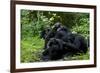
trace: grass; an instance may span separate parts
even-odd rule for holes
[[[33,38],[28,38],[24,40],[21,40],[21,62],[25,62],[25,63],[29,62],[33,62],[40,61],[40,55],[41,55],[44,44],[44,40],[39,38],[40,37],[31,37]]]
[[[39,38],[38,36],[34,37],[31,37],[26,39],[22,39],[21,42],[21,62],[26,63],[33,62],[37,62],[41,61],[41,59],[40,61],[41,57],[44,45],[44,40]],[[68,56],[64,57],[64,60],[88,60],[89,58],[89,51],[85,54],[77,54],[79,55]]]
[[[89,52],[88,50],[86,54],[82,54],[80,53],[76,55],[64,57],[64,60],[88,60],[89,58]]]

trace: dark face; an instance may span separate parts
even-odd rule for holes
[[[59,59],[60,55],[59,57],[61,51],[59,50],[59,46],[57,45],[53,45],[51,46],[48,48],[46,48],[48,49],[43,52],[42,60],[45,61],[55,60]]]
[[[53,38],[52,38],[49,43],[48,46],[47,50],[48,48],[48,54],[50,58],[50,60],[56,60],[61,58],[62,56],[62,50],[61,45],[60,45],[58,40]]]
[[[49,54],[50,60],[55,60],[60,59],[61,55],[60,52],[61,54],[61,50],[59,50],[59,46],[58,45],[54,45],[50,47],[49,50]]]

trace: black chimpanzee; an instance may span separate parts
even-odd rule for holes
[[[59,39],[53,38],[52,38],[48,41],[47,46],[47,47],[43,53],[42,60],[46,61],[51,60],[57,60],[63,58],[63,54],[64,55],[66,51],[65,52],[66,48],[65,50],[63,46],[63,41]]]
[[[66,46],[65,44],[66,47],[75,51],[75,49],[78,53],[79,51],[85,53],[86,53],[87,49],[88,45],[87,47],[87,42],[85,38],[83,36],[76,34],[71,33],[71,31],[69,31],[69,29],[62,27],[64,28],[59,28],[56,33],[55,38],[63,40],[65,43],[66,41]]]
[[[60,22],[56,22],[58,23],[55,23],[53,27],[50,29],[51,28],[47,28],[42,31],[40,37],[41,35],[41,39],[42,37],[45,41],[45,43],[44,50],[46,48],[47,44],[51,37],[52,38],[55,36],[57,29],[61,27],[62,24]]]
[[[44,48],[46,48],[43,53],[42,59],[45,61],[52,60],[57,60],[63,58],[63,56],[66,54],[70,54],[68,53],[73,54],[75,54],[79,52],[82,53],[86,53],[87,49],[87,44],[85,40],[85,38],[80,35],[71,33],[71,32],[67,27],[63,26],[61,26],[61,23],[56,23],[53,28],[47,35],[45,39],[47,42],[45,42],[46,44],[45,45],[46,47]],[[59,27],[56,27],[56,24],[58,26],[59,24]]]
[[[58,22],[53,25],[55,26],[53,26],[51,31],[49,31],[45,39],[45,40],[49,41],[51,37],[52,38],[55,36],[58,29],[59,28],[60,28],[62,24],[59,22]]]
[[[59,22],[57,22],[57,24],[56,22],[52,28],[48,27],[41,31],[40,36],[42,38],[48,40],[53,37],[54,37],[57,30],[57,29],[61,27],[61,23]],[[52,29],[52,30],[51,31],[51,29]]]
[[[68,40],[70,41],[68,42],[66,42],[60,39],[55,38],[51,38],[47,44],[47,48],[46,49],[43,53],[43,58],[41,58],[45,61],[51,60],[55,60],[62,59],[63,58],[65,54],[72,55],[76,54],[77,53],[86,53],[87,49],[87,45],[85,39],[81,36],[74,34],[73,33],[73,38]]]

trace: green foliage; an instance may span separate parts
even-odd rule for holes
[[[21,62],[31,62],[40,61],[41,52],[42,52],[44,45],[44,40],[39,38],[38,36],[29,38],[26,39],[21,41]]]
[[[77,25],[72,27],[72,31],[82,35],[87,38],[88,36],[89,38],[89,18],[80,18],[79,22],[78,22],[80,25],[75,24]]]

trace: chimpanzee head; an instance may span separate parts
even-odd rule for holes
[[[64,31],[68,33],[72,33],[71,32],[66,26],[59,26],[61,27],[57,29],[58,33],[60,31]]]
[[[53,30],[57,30],[59,28],[61,28],[59,27],[63,24],[59,22],[58,22],[56,23],[55,23],[53,27],[52,26]]]
[[[50,58],[50,60],[54,60],[61,59],[63,55],[63,45],[60,39],[52,38],[51,38],[48,43],[47,45],[48,53],[48,54]]]

